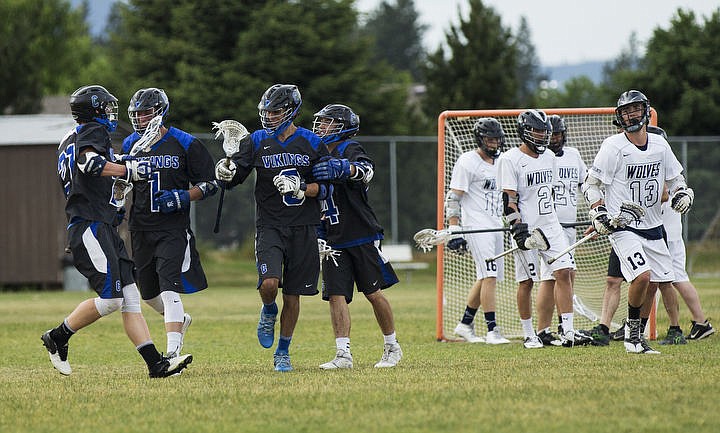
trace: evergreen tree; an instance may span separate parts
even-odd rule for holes
[[[459,15],[459,26],[453,25],[445,36],[447,50],[442,46],[429,56],[425,74],[427,86],[427,92],[424,104],[424,110],[428,117],[435,118],[444,110],[457,109],[508,108],[518,105],[517,95],[519,85],[517,81],[518,53],[511,31],[503,26],[500,17],[492,7],[485,6],[481,0],[469,0],[470,10],[466,21]]]

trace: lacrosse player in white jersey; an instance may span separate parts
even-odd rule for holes
[[[548,266],[546,261],[567,248],[569,244],[556,214],[553,196],[553,189],[557,175],[557,158],[551,153],[545,153],[552,133],[552,126],[545,112],[538,110],[528,110],[518,115],[518,135],[522,144],[503,153],[498,162],[498,177],[502,191],[504,217],[510,225],[514,240],[521,251],[514,253],[516,278],[518,282],[517,301],[524,337],[524,347],[529,348],[542,348],[543,344],[533,328],[531,309],[532,305],[531,294],[534,281],[539,281],[538,255],[546,263],[555,279],[555,298],[564,333],[561,337],[562,345],[569,347],[590,343],[588,338],[575,332],[573,321],[572,287],[570,273],[573,267],[570,256],[565,254]],[[540,229],[547,239],[550,248],[544,251],[530,250],[525,242],[530,238],[529,229]]]
[[[500,122],[493,118],[486,117],[478,120],[474,125],[473,132],[478,148],[461,154],[454,167],[446,200],[446,215],[450,231],[462,231],[461,222],[465,229],[488,229],[502,227],[501,214],[501,194],[496,185],[497,168],[494,161],[500,156],[504,143],[504,132]],[[478,309],[482,304],[484,316],[488,331],[484,340],[488,344],[505,344],[511,342],[500,333],[496,325],[496,283],[503,273],[503,260],[487,262],[483,260],[501,252],[503,247],[503,236],[501,231],[496,232],[458,235],[448,242],[448,248],[461,254],[469,249],[475,261],[477,278],[468,295],[466,308],[463,316],[455,329],[456,334],[471,343],[483,342],[483,339],[475,334],[474,321]]]
[[[576,148],[566,146],[567,140],[567,129],[564,119],[558,115],[549,115],[549,119],[553,129],[548,147],[555,156],[557,167],[557,176],[553,187],[555,210],[560,223],[575,223],[577,219],[577,199],[579,188],[587,173],[587,167],[579,152]],[[550,269],[541,262],[540,283],[536,299],[538,336],[545,346],[554,345],[560,345],[561,341],[554,336],[550,329],[553,312],[555,306],[554,291],[555,279]],[[569,245],[576,241],[576,227],[564,227],[563,230]],[[568,254],[573,267],[570,272],[571,283],[574,288],[575,270],[574,251]]]
[[[600,234],[608,234],[611,244],[620,259],[621,270],[625,279],[630,282],[628,290],[628,318],[625,329],[624,345],[628,353],[656,354],[660,352],[651,348],[642,335],[640,312],[650,282],[670,282],[674,280],[672,259],[662,236],[662,222],[661,199],[663,188],[667,182],[672,210],[681,213],[687,212],[692,205],[694,197],[692,189],[688,188],[682,174],[682,168],[666,140],[660,135],[647,133],[646,126],[650,119],[650,105],[646,96],[637,90],[629,90],[620,95],[615,112],[617,125],[624,130],[605,139],[583,184],[583,193],[591,208],[589,213],[594,229]],[[611,216],[619,214],[621,204],[627,201],[641,205],[645,210],[644,217],[618,230],[611,222]]]

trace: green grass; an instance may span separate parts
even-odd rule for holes
[[[715,407],[720,396],[720,335],[679,347],[654,346],[664,352],[657,356],[627,355],[619,342],[603,348],[524,350],[518,341],[503,347],[435,342],[435,293],[433,272],[414,272],[411,283],[403,283],[385,292],[394,306],[399,338],[406,356],[396,369],[377,370],[372,367],[381,355],[383,341],[368,303],[360,296],[351,304],[354,369],[350,371],[320,371],[317,366],[334,356],[334,342],[327,305],[317,297],[305,298],[291,350],[295,372],[282,374],[272,370],[272,350],[259,347],[255,332],[260,302],[254,287],[256,277],[252,263],[240,262],[233,254],[207,253],[205,264],[212,287],[202,293],[184,297],[185,306],[195,319],[186,339],[186,351],[194,354],[195,362],[178,378],[149,380],[144,364],[122,331],[120,314],[114,314],[81,331],[71,340],[70,359],[74,373],[65,378],[53,370],[38,336],[56,323],[90,293],[52,292],[0,292],[0,432],[384,432],[610,432],[641,431],[664,432],[715,432],[720,424],[720,415]],[[720,310],[720,279],[696,279],[706,313],[717,318]],[[160,316],[144,306],[150,328],[161,350],[166,344]],[[663,336],[668,323],[662,310],[658,327]],[[680,314],[685,329],[690,317],[683,305]]]

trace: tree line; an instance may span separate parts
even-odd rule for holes
[[[44,95],[67,95],[83,84],[102,83],[120,99],[121,112],[135,89],[151,86],[164,88],[171,100],[170,123],[188,131],[209,131],[210,122],[233,117],[252,129],[260,128],[256,106],[264,89],[277,82],[298,84],[304,101],[298,123],[309,127],[313,114],[328,103],[347,103],[361,116],[361,135],[436,135],[437,115],[446,109],[613,106],[621,92],[631,87],[643,91],[661,115],[661,125],[672,135],[717,135],[716,121],[720,110],[720,58],[713,53],[720,44],[720,7],[710,17],[698,17],[690,10],[679,9],[667,26],[657,27],[644,49],[633,36],[625,49],[605,65],[602,83],[596,84],[586,77],[571,78],[562,89],[540,89],[543,73],[524,17],[514,30],[497,11],[480,0],[468,0],[469,11],[446,30],[444,44],[429,51],[421,45],[426,26],[420,24],[413,0],[384,1],[368,15],[358,13],[354,0],[206,0],[132,0],[114,3],[108,26],[99,38],[91,35],[86,21],[88,2],[74,9],[67,0],[16,0],[0,3],[0,46],[0,109],[5,114],[38,113]],[[404,176],[400,181],[429,197],[413,197],[400,222],[403,238],[425,222],[412,218],[434,208],[434,159],[435,149],[401,147],[398,161],[415,176]],[[226,214],[238,215],[237,227],[251,227],[252,207],[251,201]],[[713,148],[710,155],[689,155],[700,159],[720,161],[720,149]],[[239,229],[230,239],[241,242],[249,233]],[[379,148],[378,163],[384,162],[386,152]],[[710,191],[715,199],[720,198],[720,191]]]

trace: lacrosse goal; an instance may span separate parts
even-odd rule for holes
[[[462,153],[476,148],[472,128],[479,117],[494,117],[501,123],[505,132],[506,149],[521,144],[517,135],[517,117],[524,109],[510,110],[484,110],[446,111],[440,114],[438,121],[437,227],[441,230],[445,226],[444,209],[444,200],[455,162]],[[437,339],[450,341],[458,339],[453,332],[465,309],[468,292],[475,280],[475,265],[470,255],[460,256],[439,245],[437,252]],[[608,256],[611,248],[606,235],[582,244],[575,251],[577,270],[575,282],[575,329],[589,329],[600,320],[603,294],[606,282]],[[543,110],[548,114],[558,114],[564,118],[567,128],[567,146],[577,148],[589,169],[603,140],[618,131],[612,123],[614,117],[614,107],[604,108],[549,109]],[[516,302],[516,287],[513,257],[509,254],[505,257],[503,281],[498,281],[496,297],[497,322],[507,337],[521,337],[522,333]],[[611,329],[618,327],[626,314],[627,291],[624,283],[618,308]],[[578,208],[578,221],[588,220],[588,207],[580,193],[577,198]],[[478,334],[483,335],[485,329],[480,310],[476,327]],[[649,328],[651,339],[655,336],[654,313]],[[509,234],[505,232],[505,250],[511,248]],[[586,226],[577,227],[578,235],[577,239],[581,239]],[[535,307],[533,298],[533,327],[537,328]],[[652,125],[657,123],[656,111],[652,110]],[[557,322],[556,314],[553,323]]]

